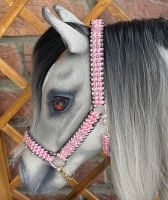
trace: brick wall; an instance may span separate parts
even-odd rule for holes
[[[0,57],[3,59],[26,79],[29,81],[31,76],[32,65],[31,58],[32,49],[35,43],[39,36],[38,32],[35,29],[18,17],[17,18],[12,25],[6,32],[4,37],[0,41]],[[125,12],[131,19],[138,18],[148,18],[163,17],[168,18],[168,0],[115,0],[114,2],[122,8]],[[63,5],[74,13],[81,19],[85,16],[96,2],[96,0],[30,0],[26,7],[30,9],[35,15],[43,21],[41,14],[41,6],[47,5],[51,8],[56,3]],[[16,85],[1,73],[0,74],[0,115],[2,115],[11,103],[17,98],[21,91]],[[103,200],[109,199],[109,192],[111,188],[105,186],[109,186],[108,175],[104,172],[92,183],[91,190],[98,194],[99,198]],[[31,101],[29,101],[14,117],[10,122],[14,126],[18,128],[21,132],[24,126],[24,124],[31,112]],[[85,176],[88,172],[88,167],[90,171],[94,166],[96,166],[100,159],[98,156],[97,158],[84,164],[78,171],[75,177],[80,180],[83,175]],[[62,189],[64,190],[59,191],[56,198],[51,196],[47,198],[43,196],[38,196],[34,197],[30,195],[30,198],[38,200],[47,199],[63,199],[65,194],[70,190],[67,188]],[[7,152],[9,153],[16,144],[9,139],[8,136],[4,136]],[[4,15],[8,7],[4,0],[0,0],[0,20]],[[102,15],[106,22],[107,23],[111,23],[116,21],[106,10]],[[13,169],[13,176],[16,172],[16,169]]]

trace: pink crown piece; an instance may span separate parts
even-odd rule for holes
[[[90,133],[94,126],[96,124],[100,117],[100,113],[96,112],[94,108],[101,105],[104,105],[105,101],[104,100],[104,89],[103,84],[104,86],[103,77],[103,64],[104,66],[103,59],[104,55],[103,42],[103,30],[104,24],[103,20],[99,19],[96,19],[91,22],[92,27],[91,28],[91,35],[90,44],[91,50],[90,48],[91,55],[90,53],[91,59],[91,79],[92,99],[92,103],[93,109],[89,114],[79,129],[70,140],[66,144],[57,155],[60,159],[65,161],[79,146],[85,139],[88,134]]]
[[[103,31],[104,23],[102,19],[96,19],[91,22],[92,27],[91,28],[91,36],[90,43],[91,50],[90,48],[91,56],[91,77],[92,95],[92,103],[94,107],[101,105],[102,105],[105,103],[104,98],[104,88],[103,73],[104,57],[103,38]]]

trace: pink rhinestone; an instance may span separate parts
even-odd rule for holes
[[[41,154],[45,153],[44,152],[44,148],[41,148]]]
[[[81,141],[83,139],[82,135],[77,135],[76,138],[77,140]]]
[[[52,156],[51,158],[50,156],[48,159],[48,162],[52,162],[53,160]]]
[[[34,140],[33,142],[32,140],[31,147],[32,148],[34,148],[35,144]]]

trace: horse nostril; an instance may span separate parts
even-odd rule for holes
[[[25,168],[24,163],[22,159],[23,158],[20,158],[19,165],[19,173],[22,184],[26,185],[27,183],[27,177]]]

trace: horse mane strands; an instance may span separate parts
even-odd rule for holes
[[[168,46],[168,21],[163,19],[156,19],[154,20],[147,20],[127,22],[123,22],[111,25],[105,27],[105,81],[109,112],[109,128],[111,132],[111,149],[110,153],[112,162],[111,169],[113,186],[120,200],[154,200],[159,192],[162,200],[168,200],[168,109],[168,64],[165,58],[159,47],[160,45],[164,49],[164,53],[168,55],[166,49]]]
[[[163,84],[162,82],[163,87],[164,101],[166,102],[163,102],[165,106],[165,107],[163,106],[161,107],[161,111],[160,111],[162,114],[164,123],[162,124],[161,131],[161,147],[162,145],[161,154],[162,161],[161,172],[162,172],[161,177],[161,188],[160,192],[161,200],[164,199],[162,200],[168,199],[168,138],[167,134],[168,134],[167,130],[166,121],[168,113],[167,102],[168,97],[167,86],[165,86],[165,82],[167,82],[167,79],[168,75],[166,72],[167,77],[163,74],[165,74],[165,70],[162,71],[163,80]],[[158,47],[160,53],[165,63],[164,63],[167,73],[168,67],[168,49],[165,49],[163,45]],[[167,45],[166,47],[168,47]],[[166,109],[164,108],[166,107]]]

